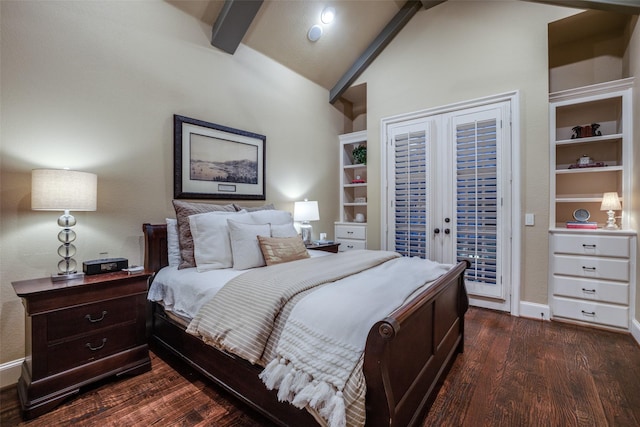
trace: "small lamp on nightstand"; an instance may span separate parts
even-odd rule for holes
[[[317,201],[309,201],[306,199],[300,202],[295,202],[294,207],[294,221],[300,221],[301,223],[302,238],[305,244],[306,245],[311,244],[312,227],[309,221],[315,221],[319,220],[319,210]]]
[[[606,224],[605,229],[618,229],[619,227],[615,224],[614,211],[621,210],[621,204],[617,192],[608,192],[604,193],[600,210],[607,211],[608,219]]]
[[[95,211],[97,202],[97,175],[90,173],[68,170],[42,169],[34,169],[32,173],[32,195],[31,200],[32,210],[56,210],[65,212],[58,219],[58,225],[63,228],[58,234],[58,240],[62,243],[58,249],[58,254],[63,258],[58,264],[58,274],[51,277],[55,281],[72,279],[84,275],[76,270],[77,263],[73,258],[77,250],[73,244],[76,238],[76,233],[71,229],[76,223],[76,219],[70,214],[70,210],[81,211]]]

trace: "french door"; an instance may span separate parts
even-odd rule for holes
[[[408,256],[417,256],[448,263],[466,260],[471,263],[465,274],[467,289],[475,304],[510,311],[510,288],[505,285],[505,278],[510,276],[511,215],[510,146],[510,104],[506,100],[493,104],[436,114],[390,124],[386,128],[386,214],[382,214],[386,225],[386,248]]]

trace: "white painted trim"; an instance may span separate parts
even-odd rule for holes
[[[21,368],[24,358],[0,364],[0,388],[3,388],[14,385],[17,383],[21,373]]]
[[[536,319],[540,320],[541,319],[548,321],[550,320],[550,309],[549,305],[530,302],[525,301],[521,301],[519,305],[520,311],[520,316],[528,318]]]
[[[640,343],[640,323],[637,319],[632,319],[631,326],[630,330],[633,337],[639,345]]]

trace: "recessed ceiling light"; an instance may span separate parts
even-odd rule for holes
[[[316,24],[312,26],[309,30],[307,35],[309,40],[313,42],[316,42],[322,36],[323,32],[323,30],[321,26]]]
[[[328,24],[332,22],[334,20],[335,16],[335,8],[331,7],[327,7],[322,11],[321,16],[321,20],[324,24]]]

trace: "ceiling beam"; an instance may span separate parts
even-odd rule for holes
[[[233,54],[242,40],[263,2],[263,0],[226,0],[218,17],[212,28],[211,45],[220,49],[228,53]]]
[[[330,91],[330,103],[334,104],[340,97],[354,82],[384,49],[417,12],[423,7],[427,9],[442,3],[447,0],[410,0],[405,3],[401,9],[392,19],[343,76],[339,80],[336,84]]]
[[[591,9],[634,15],[640,14],[640,0],[524,0],[526,1],[568,7],[583,9]]]

